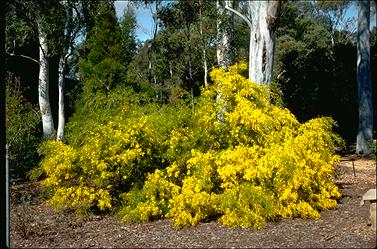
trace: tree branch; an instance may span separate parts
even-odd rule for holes
[[[22,58],[30,60],[38,64],[39,66],[39,61],[31,57],[24,55],[19,55],[12,53],[7,52],[5,53],[9,56],[16,57],[22,57]]]
[[[225,4],[225,9],[226,9],[234,13],[240,17],[247,23],[250,28],[252,28],[252,24],[248,18],[243,15],[239,12],[226,5]]]

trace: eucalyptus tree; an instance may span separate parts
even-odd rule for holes
[[[372,91],[371,77],[370,54],[370,0],[362,0],[358,2],[357,27],[357,75],[358,97],[359,116],[357,137],[356,144],[356,153],[361,154],[368,154],[371,152],[369,143],[373,142],[373,114]]]
[[[226,10],[233,10],[234,5],[236,1],[230,0],[216,0],[217,18],[217,41],[216,54],[218,66],[222,67],[225,70],[234,63],[234,57],[232,51],[231,43],[233,38],[234,32],[234,27],[232,24],[232,13]],[[223,99],[222,95],[221,84],[216,96],[216,102],[221,105],[221,109],[217,115],[218,122],[224,122],[224,114],[227,107]]]
[[[281,0],[270,0],[266,1],[250,1],[246,2],[248,8],[248,12],[247,16],[232,8],[227,4],[224,8],[234,13],[243,19],[248,25],[250,30],[249,51],[249,79],[259,84],[270,84],[272,77],[273,64],[274,60],[274,55],[277,21],[280,12]]]
[[[218,18],[217,16],[217,48],[216,53],[218,64],[221,67],[225,69],[234,63],[234,58],[231,45],[234,34],[234,27],[232,24],[232,13],[226,10],[233,10],[235,4],[235,0],[217,0],[216,5]]]
[[[208,72],[208,65],[212,65],[211,55],[213,50],[210,44],[211,39],[214,40],[212,34],[214,26],[211,22],[210,17],[216,17],[213,8],[215,5],[210,2],[180,0],[182,1],[171,2],[164,4],[159,12],[160,30],[156,38],[156,50],[155,59],[159,59],[160,63],[155,65],[155,70],[163,72],[158,79],[162,87],[165,88],[169,98],[175,99],[178,95],[182,96],[190,93],[192,98],[195,94],[199,92],[199,85],[206,84],[202,77]]]
[[[144,0],[144,2],[145,6],[149,9],[152,16],[153,21],[152,28],[152,38],[146,42],[148,42],[148,78],[150,83],[152,84],[152,81],[155,85],[156,83],[156,78],[153,71],[153,55],[155,48],[155,42],[158,30],[159,24],[159,12],[161,7],[162,1],[163,0]]]
[[[8,54],[13,56],[17,56],[34,61],[39,67],[38,100],[41,114],[43,133],[44,139],[51,139],[56,136],[57,140],[63,139],[65,121],[64,110],[64,88],[65,80],[68,69],[67,63],[75,47],[78,36],[83,36],[90,25],[87,21],[89,22],[89,8],[94,8],[96,1],[90,1],[91,3],[85,0],[79,1],[68,0],[64,1],[51,0],[42,2],[34,0],[28,0],[24,1],[16,0],[9,4],[9,16],[7,24],[8,28],[8,51],[14,50]],[[58,78],[58,92],[59,96],[58,109],[58,123],[57,132],[55,135],[55,128],[53,119],[49,94],[50,82],[50,75],[55,72],[50,73],[50,61],[55,57],[59,57]],[[39,59],[32,58],[28,56],[24,55],[15,54],[14,49],[17,46],[21,46],[31,40],[37,42],[39,49]],[[86,10],[88,16],[84,16],[85,10]],[[19,44],[14,44],[19,41]],[[11,40],[13,38],[13,45]]]
[[[39,59],[32,58],[28,56],[15,54],[14,51],[16,46],[23,45],[21,44],[14,44],[7,47],[9,48],[13,47],[13,53],[7,53],[13,56],[19,56],[33,61],[37,63],[39,67],[38,86],[38,99],[42,122],[43,136],[46,139],[51,139],[54,135],[54,126],[49,97],[49,59],[55,50],[54,43],[49,40],[56,28],[56,23],[53,18],[54,14],[54,1],[47,1],[43,3],[32,0],[19,1],[17,0],[9,3],[9,11],[10,9],[7,25],[8,37],[12,34],[16,37],[13,41],[15,43],[16,41],[25,42],[29,39],[33,40],[38,44],[39,50]]]
[[[203,19],[203,2],[199,0],[199,27],[200,35],[202,42],[202,46],[203,46],[202,50],[203,60],[204,81],[204,84],[207,89],[208,87],[208,80],[207,82],[208,75],[207,56],[207,44],[206,37],[203,31],[204,22]]]
[[[351,41],[353,36],[352,36],[356,31],[356,21],[355,17],[348,15],[348,11],[352,4],[354,4],[353,1],[347,0],[329,1],[323,0],[313,2],[314,6],[310,8],[312,13],[310,14],[313,18],[318,20],[322,23],[326,25],[331,35],[331,41],[332,47],[340,43],[345,44]]]
[[[42,120],[43,133],[44,139],[51,139],[54,134],[54,125],[49,96],[49,60],[47,40],[47,35],[43,29],[42,25],[38,23],[39,39],[39,62],[40,66],[39,75],[39,83],[38,87],[39,97],[39,103]]]
[[[68,60],[73,54],[77,41],[78,37],[83,34],[83,29],[84,25],[82,12],[83,8],[82,3],[74,0],[69,0],[67,1],[61,1],[57,7],[59,9],[61,20],[57,38],[59,46],[58,86],[58,94],[59,98],[58,107],[58,125],[56,139],[58,140],[62,140],[64,135],[65,119],[65,107],[64,94],[65,80],[67,76],[68,66]]]

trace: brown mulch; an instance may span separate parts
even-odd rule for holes
[[[309,248],[376,248],[376,235],[368,223],[369,217],[369,203],[360,207],[361,196],[369,189],[376,187],[376,163],[375,159],[359,157],[348,154],[344,154],[340,163],[336,164],[337,174],[336,181],[343,196],[339,203],[338,208],[334,210],[322,211],[320,220],[285,219],[278,222],[269,222],[262,230],[250,229],[230,229],[217,222],[202,223],[195,227],[177,230],[172,227],[169,220],[161,220],[153,222],[137,224],[121,224],[114,216],[106,215],[101,216],[91,215],[84,218],[77,218],[71,213],[54,211],[40,200],[38,183],[24,183],[13,186],[11,190],[11,247],[48,248],[60,247],[65,248],[108,248],[112,247],[123,248],[231,248],[255,248],[272,247]],[[354,164],[355,172],[353,169],[352,160]]]

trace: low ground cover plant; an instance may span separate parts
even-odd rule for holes
[[[40,149],[43,159],[39,167],[31,172],[33,179],[43,178],[42,182],[50,196],[49,203],[56,208],[74,208],[78,213],[94,209],[116,212],[123,221],[136,222],[167,218],[171,218],[173,225],[178,228],[196,225],[200,222],[217,219],[229,227],[248,227],[261,228],[266,222],[288,217],[319,219],[321,210],[335,208],[340,194],[332,179],[334,172],[334,164],[339,158],[335,153],[335,146],[342,142],[341,138],[331,131],[335,123],[331,118],[321,117],[300,123],[288,109],[272,104],[269,88],[249,81],[243,75],[248,66],[241,62],[224,71],[220,69],[213,69],[211,73],[213,85],[202,92],[193,109],[183,104],[177,107],[161,106],[154,104],[135,105],[125,103],[118,113],[112,116],[103,124],[96,125],[82,140],[80,146],[51,141],[43,144]]]

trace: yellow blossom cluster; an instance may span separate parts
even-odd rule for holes
[[[41,148],[41,154],[45,155],[40,167],[32,173],[36,176],[47,175],[43,182],[52,192],[49,202],[58,207],[86,208],[95,205],[101,210],[116,210],[123,221],[147,221],[163,218],[171,218],[175,227],[195,226],[202,221],[218,218],[220,222],[231,227],[250,227],[261,228],[266,222],[288,217],[319,219],[321,210],[335,208],[340,194],[332,179],[335,163],[340,159],[335,153],[335,146],[343,141],[331,131],[335,123],[331,118],[322,117],[300,123],[288,109],[271,104],[270,88],[252,82],[241,75],[247,70],[247,65],[242,62],[231,67],[226,71],[214,69],[210,72],[214,84],[207,89],[202,89],[202,96],[196,101],[194,110],[187,109],[151,108],[143,114],[126,118],[119,116],[93,129],[80,148],[73,148],[60,142],[47,142]]]
[[[36,179],[41,176],[47,176],[41,181],[51,195],[48,203],[57,208],[71,208],[75,209],[79,212],[83,212],[93,206],[103,211],[112,209],[113,203],[113,198],[112,193],[118,191],[119,187],[126,184],[131,184],[146,171],[151,169],[147,166],[151,164],[143,158],[149,158],[152,153],[151,142],[142,140],[147,133],[150,139],[154,139],[153,131],[146,127],[147,120],[144,116],[132,123],[127,125],[122,123],[109,121],[107,124],[100,125],[93,129],[80,148],[76,149],[59,141],[48,141],[43,143],[39,150],[40,154],[45,155],[39,167],[34,169],[31,173],[32,178]]]

